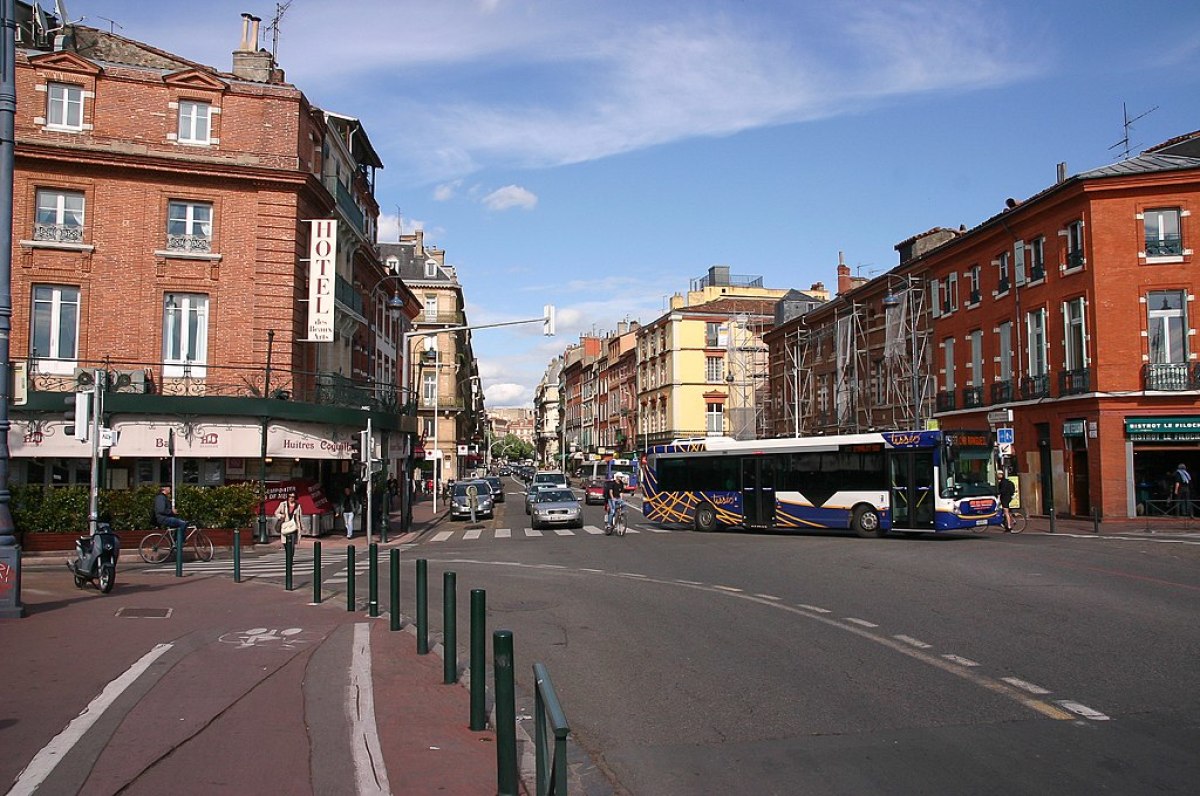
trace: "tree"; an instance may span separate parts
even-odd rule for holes
[[[500,458],[510,461],[532,458],[534,450],[532,445],[518,437],[510,433],[492,443],[491,450],[493,460]]]

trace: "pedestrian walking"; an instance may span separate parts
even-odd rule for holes
[[[346,534],[346,538],[352,538],[354,534],[354,520],[360,509],[360,503],[351,486],[347,485],[342,496],[339,507],[343,518]]]
[[[298,502],[297,495],[293,492],[287,496],[286,501],[280,503],[274,514],[278,528],[285,545],[294,545],[298,539],[303,517],[303,511]]]
[[[1191,490],[1190,486],[1192,478],[1185,464],[1180,462],[1175,471],[1174,479],[1173,495],[1178,513],[1184,516],[1192,516]]]

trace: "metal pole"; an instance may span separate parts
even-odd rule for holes
[[[456,622],[456,573],[449,571],[444,573],[443,600],[443,634],[444,684],[450,684],[457,682],[457,645]]]
[[[416,564],[416,601],[417,623],[417,651],[421,656],[429,653],[428,634],[427,571],[427,559],[417,559]]]
[[[363,442],[364,449],[362,453],[365,464],[365,478],[367,495],[366,512],[366,537],[369,543],[371,536],[371,527],[373,523],[373,449],[372,422],[368,407],[363,407],[368,411],[366,427],[366,438]]]
[[[356,591],[355,550],[354,545],[348,545],[346,550],[347,556],[347,563],[346,567],[347,575],[347,611],[352,612],[356,610]]]
[[[486,592],[481,589],[473,589],[470,593],[470,611],[471,615],[470,644],[470,723],[469,728],[473,731],[483,731],[486,727],[486,711],[485,702],[486,682]]]
[[[295,542],[285,541],[284,545],[285,553],[285,590],[289,591],[293,590],[293,573]],[[287,537],[298,536],[298,534],[288,534]]]
[[[318,604],[322,602],[321,583],[321,543],[318,539],[314,544],[313,575],[313,603]]]
[[[434,450],[432,511],[436,515],[438,508],[439,478],[442,462],[439,434],[438,416],[439,412],[440,372],[439,363],[435,360],[433,435]]]
[[[241,583],[241,555],[240,530],[236,529],[233,532],[233,578],[235,583]]]
[[[88,518],[89,534],[94,536],[97,532],[98,516],[99,474],[99,431],[101,414],[103,410],[102,401],[103,389],[101,380],[106,380],[107,371],[96,368],[93,372],[92,399],[89,405],[91,409],[91,416],[86,420],[90,427],[89,432],[91,436],[91,467],[89,489],[89,514]],[[174,503],[174,494],[171,499]]]
[[[400,561],[398,549],[390,549],[389,554],[389,560],[390,568],[389,572],[390,580],[389,585],[390,589],[390,630],[395,631],[400,630]]]
[[[369,594],[368,613],[370,617],[379,617],[378,590],[378,544],[373,542],[369,544],[368,578],[369,586]]]
[[[494,662],[497,757],[497,791],[502,796],[517,796],[519,787],[517,771],[513,638],[512,630],[496,630],[493,635],[493,656]]]
[[[185,528],[179,527],[174,530],[175,536],[176,569],[175,573],[176,577],[182,577],[183,573],[183,547],[185,536]]]
[[[257,544],[267,544],[269,540],[267,530],[267,521],[265,508],[267,475],[267,438],[269,423],[269,414],[264,414],[261,424],[260,467],[260,483],[262,491],[262,497],[259,510]],[[267,331],[267,350],[263,398],[269,400],[270,394],[271,364],[273,347],[274,329]]]
[[[10,573],[7,581],[11,586],[0,598],[0,618],[20,618],[26,615],[20,598],[21,586],[21,548],[17,545],[14,524],[10,508],[9,473],[10,460],[9,435],[10,424],[9,405],[12,394],[9,362],[12,309],[12,238],[16,96],[15,65],[16,15],[15,0],[0,0],[0,121],[0,563],[6,566]]]

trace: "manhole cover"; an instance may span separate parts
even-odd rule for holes
[[[174,609],[166,608],[130,608],[126,607],[117,611],[116,616],[124,618],[144,618],[161,619],[170,618]]]

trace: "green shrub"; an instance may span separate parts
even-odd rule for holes
[[[25,532],[78,533],[86,531],[89,505],[88,487],[78,486],[46,488],[41,485],[20,485],[13,487],[10,507],[17,530]],[[258,511],[260,490],[256,484],[243,483],[216,487],[181,486],[176,496],[177,514],[205,528],[244,528],[250,526]],[[154,485],[144,485],[131,490],[101,490],[98,497],[99,517],[110,522],[115,531],[151,529],[153,504],[159,488]]]

